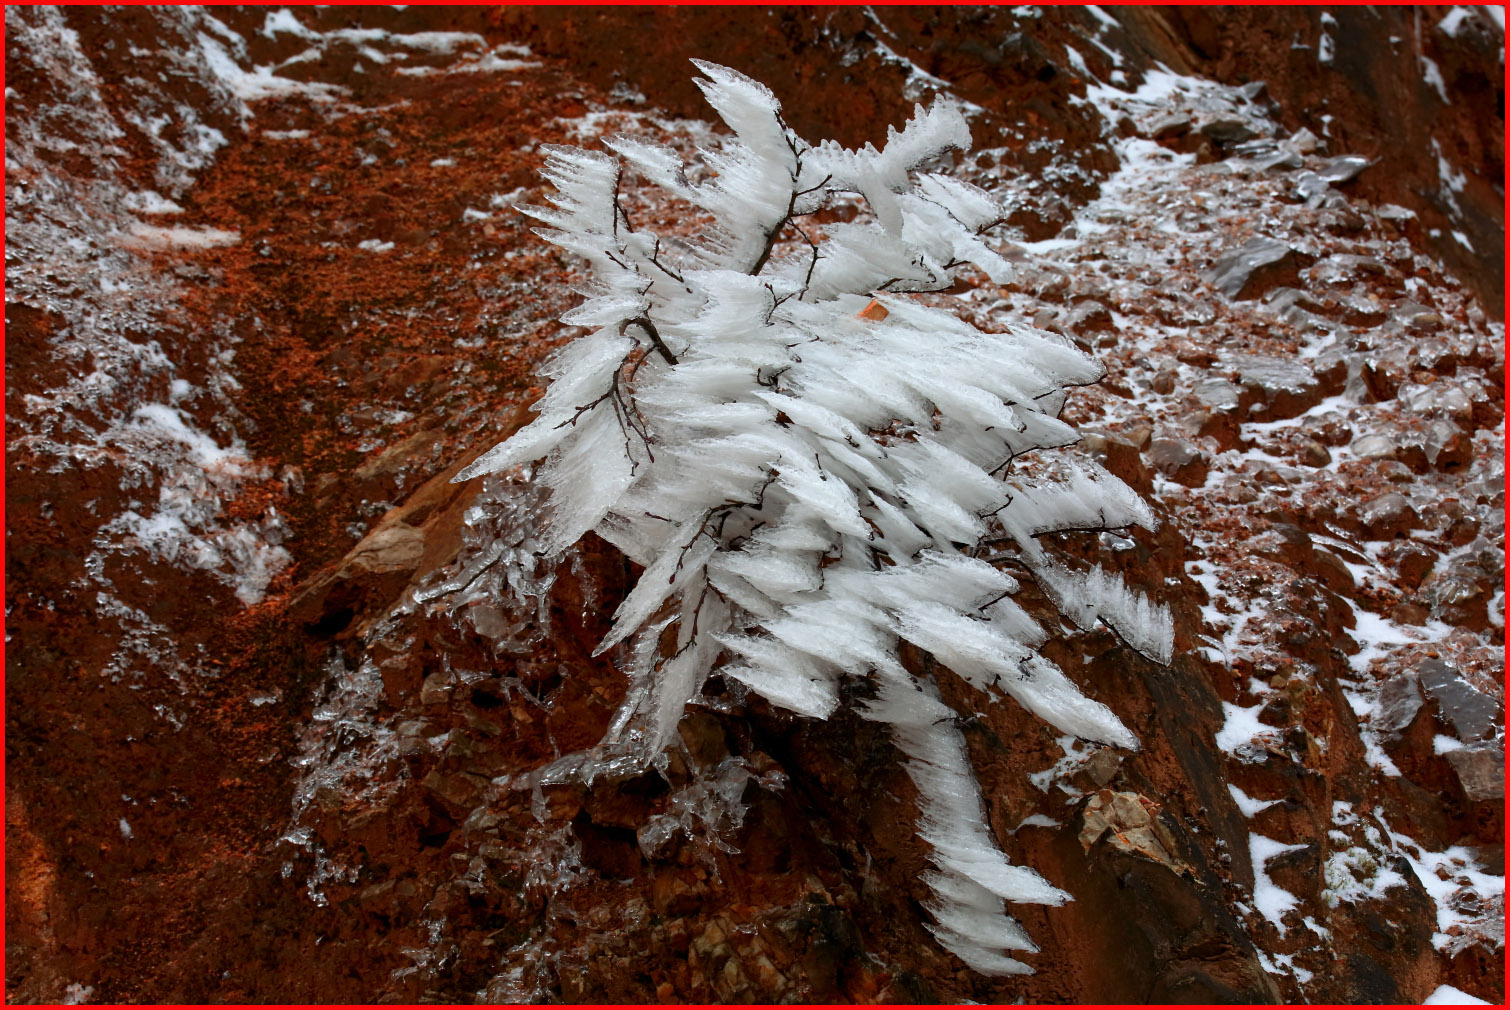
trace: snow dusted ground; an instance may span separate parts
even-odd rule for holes
[[[1070,406],[1084,420],[1148,448],[1153,495],[1195,549],[1185,572],[1208,596],[1190,644],[1209,661],[1245,673],[1215,744],[1235,762],[1257,761],[1285,732],[1264,710],[1309,681],[1312,666],[1296,659],[1291,622],[1315,618],[1284,598],[1282,585],[1303,568],[1264,532],[1320,503],[1321,528],[1308,536],[1316,551],[1335,552],[1333,588],[1342,600],[1341,678],[1374,769],[1382,777],[1402,774],[1380,747],[1381,692],[1389,678],[1424,658],[1445,660],[1493,721],[1502,707],[1504,421],[1491,368],[1503,357],[1504,333],[1438,265],[1414,252],[1395,224],[1409,212],[1352,205],[1327,179],[1355,168],[1338,151],[1325,157],[1309,135],[1281,139],[1251,93],[1155,71],[1134,91],[1094,85],[1088,95],[1110,123],[1130,117],[1137,133],[1116,143],[1122,166],[1062,237],[1024,247],[1026,282],[1007,299],[1012,309],[1050,326],[1075,320],[1076,309],[1042,295],[1059,278],[1068,279],[1069,300],[1109,306],[1112,325],[1098,340],[1113,371],[1089,407]],[[1403,881],[1388,866],[1401,857],[1438,905],[1437,949],[1452,951],[1476,934],[1503,945],[1504,868],[1461,846],[1433,852],[1411,839],[1412,825],[1338,801],[1321,899],[1328,906],[1385,894]],[[1267,949],[1271,970],[1289,974],[1302,990],[1325,965],[1326,930],[1265,872],[1270,859],[1303,848],[1253,831],[1249,847],[1255,881],[1253,895],[1232,895],[1237,907],[1276,924],[1280,943]],[[1255,235],[1276,240],[1314,264],[1257,298],[1237,302],[1209,289],[1223,257]],[[1434,555],[1439,585],[1465,571],[1463,590],[1441,588],[1431,601],[1409,593],[1394,528],[1372,518],[1367,504],[1398,493],[1413,517],[1409,543]],[[1254,137],[1231,158],[1205,165],[1145,138],[1180,118],[1196,129],[1213,122],[1241,123]],[[1363,379],[1392,343],[1412,345],[1419,362],[1392,398]],[[1425,450],[1435,466],[1413,468],[1391,457],[1408,445]],[[1458,591],[1482,608],[1476,621],[1449,610]],[[1233,796],[1250,819],[1273,802],[1253,800],[1232,784]],[[1234,430],[1212,433],[1212,406],[1234,414]],[[1422,370],[1449,353],[1478,366]],[[1328,367],[1340,389],[1320,389],[1316,376]],[[1477,743],[1439,736],[1438,752]],[[1456,440],[1460,462],[1444,465],[1447,440]],[[1483,746],[1503,751],[1502,724]],[[1360,325],[1376,322],[1384,332],[1359,334]],[[1361,525],[1347,506],[1364,502]]]
[[[1503,330],[1421,246],[1411,212],[1348,198],[1348,179],[1371,168],[1307,134],[1280,136],[1261,93],[1159,71],[1139,76],[1101,32],[1066,50],[1120,164],[1068,227],[1041,242],[1006,233],[998,246],[1017,276],[1001,287],[978,280],[952,303],[985,329],[1016,318],[1075,337],[1109,366],[1107,379],[1072,396],[1066,416],[1090,431],[1082,449],[1148,493],[1176,545],[1189,545],[1150,586],[1177,610],[1175,677],[1206,677],[1220,694],[1223,721],[1210,740],[1245,838],[1220,839],[1225,899],[1288,1000],[1324,992],[1332,960],[1360,911],[1429,900],[1431,956],[1445,964],[1476,945],[1503,952],[1503,849],[1466,843],[1407,803],[1415,779],[1489,803],[1503,774]],[[141,687],[160,670],[185,694],[216,675],[216,642],[182,636],[154,606],[163,586],[204,595],[221,614],[284,603],[301,545],[264,492],[314,494],[280,459],[254,458],[236,370],[247,330],[187,324],[192,287],[217,275],[216,254],[245,249],[243,233],[199,220],[190,197],[217,157],[249,136],[291,152],[318,143],[329,124],[411,99],[353,87],[360,74],[420,87],[483,75],[511,86],[542,66],[527,48],[464,32],[309,27],[313,20],[282,8],[241,34],[210,13],[177,8],[162,14],[165,39],[134,58],[204,90],[194,99],[107,109],[102,81],[55,9],[7,10],[7,35],[57,91],[9,97],[7,267],[12,324],[43,330],[55,364],[37,363],[7,417],[11,458],[41,474],[89,473],[84,501],[45,500],[42,516],[82,509],[94,533],[77,591],[114,631],[102,679]],[[443,883],[480,900],[495,900],[501,867],[525,868],[520,891],[542,918],[485,950],[484,991],[497,998],[540,995],[569,935],[588,945],[603,892],[567,819],[550,820],[557,796],[488,751],[498,721],[543,725],[540,763],[573,749],[557,717],[572,705],[526,657],[552,634],[542,601],[556,577],[529,569],[529,492],[499,484],[476,500],[455,563],[326,660],[317,683],[256,688],[248,703],[266,714],[312,698],[290,754],[292,804],[271,848],[282,875],[323,911],[399,893],[343,832],[342,810],[385,811],[417,787],[406,762],[436,765],[424,788],[449,795],[455,779],[531,784],[521,809],[484,797],[458,825]],[[784,773],[734,756],[670,796],[637,839],[646,854],[672,853],[684,835],[713,853],[745,820],[751,783],[776,791]],[[1091,788],[1111,756],[1066,736],[1032,757],[1032,806],[1010,805],[997,834],[1078,831]],[[981,132],[957,170],[1015,208],[1051,198],[1057,182],[1094,180],[1048,141]],[[506,247],[495,261],[467,264],[490,294],[499,274],[553,271],[562,291],[581,271],[540,259],[512,207],[541,201],[544,185],[512,179],[454,209],[473,238]],[[666,116],[628,84],[543,127],[586,147],[617,131],[667,141],[684,155],[718,137],[708,123]],[[436,986],[467,943],[463,916],[439,887],[401,927],[405,953],[393,986]],[[430,403],[353,404],[338,425],[375,463],[407,452]],[[356,229],[327,240],[386,264],[414,254],[406,236]],[[949,85],[897,53],[878,19],[876,53],[906,71],[909,96],[924,99]],[[394,532],[381,518],[402,498],[403,485],[342,519],[352,539]],[[491,667],[416,634],[416,614],[490,648]],[[106,818],[122,843],[142,845],[151,830],[146,804],[122,795],[126,816]],[[441,655],[409,700],[392,671],[419,644]],[[512,354],[483,326],[444,334],[449,349],[484,356]],[[538,333],[555,311],[528,305],[486,319],[507,334]],[[687,208],[634,191],[630,207],[670,231]],[[1002,170],[1020,143],[1039,143],[1049,168],[1027,180]],[[466,709],[444,730],[433,714],[497,683],[499,709]],[[1146,560],[1148,542],[1109,534],[1098,542],[1107,555]],[[1477,1001],[1472,984],[1455,975],[1428,1002]],[[1438,149],[1438,181],[1453,193],[1467,183]],[[497,809],[543,817],[510,837]],[[1325,796],[1297,796],[1320,769],[1332,782]],[[414,162],[438,173],[457,168],[459,153]],[[188,705],[156,711],[177,732]],[[1462,31],[1467,9],[1453,8],[1441,30]],[[1140,858],[1173,857],[1138,835]],[[309,410],[314,396],[293,392],[288,409]],[[368,68],[331,83],[330,66]],[[1117,68],[1096,84],[1098,60]],[[606,698],[610,680],[582,690]]]
[[[25,393],[7,419],[10,449],[24,455],[22,466],[54,474],[77,469],[98,473],[113,486],[82,506],[99,522],[85,582],[75,589],[96,599],[99,617],[119,624],[121,646],[107,673],[139,680],[160,666],[178,680],[205,670],[206,654],[180,655],[181,644],[134,593],[114,583],[135,581],[120,566],[164,567],[207,573],[245,607],[261,601],[272,578],[290,562],[276,509],[240,521],[226,517],[225,507],[247,483],[269,478],[268,466],[248,457],[232,368],[238,338],[230,332],[183,333],[177,278],[153,267],[146,253],[234,245],[235,233],[174,223],[183,210],[175,201],[228,141],[225,132],[246,109],[233,94],[213,91],[199,107],[167,101],[130,110],[124,118],[150,146],[152,189],[138,189],[124,166],[133,156],[120,123],[101,99],[101,83],[57,9],[7,10],[7,35],[25,60],[48,60],[41,72],[66,94],[11,96],[7,149],[7,281],[9,297],[41,315],[50,331],[57,383]],[[167,73],[207,78],[202,54],[191,42],[208,16],[180,8],[163,25],[183,42],[151,53]],[[116,488],[125,493],[124,509],[109,512]],[[74,502],[44,502],[43,510],[74,508]]]

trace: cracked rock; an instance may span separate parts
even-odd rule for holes
[[[1497,718],[1501,714],[1499,703],[1493,698],[1479,691],[1464,680],[1457,670],[1440,660],[1426,659],[1417,668],[1421,686],[1427,696],[1435,699],[1444,718],[1451,723],[1460,740],[1467,742],[1483,740],[1495,735]]]
[[[1271,421],[1296,417],[1322,401],[1324,395],[1320,383],[1305,365],[1292,361],[1270,356],[1253,355],[1244,357],[1235,362],[1246,398],[1262,406],[1265,420]]]
[[[1300,286],[1299,271],[1314,263],[1314,258],[1298,252],[1285,243],[1263,237],[1256,237],[1218,259],[1204,277],[1215,287],[1234,300],[1248,300],[1258,298],[1270,289],[1280,286]]]
[[[1119,792],[1103,789],[1089,799],[1083,813],[1083,824],[1078,839],[1087,851],[1105,836],[1112,846],[1164,865],[1178,873],[1189,867],[1174,855],[1177,847],[1172,835],[1157,817],[1159,806],[1152,800],[1133,792]]]
[[[1189,487],[1204,485],[1209,468],[1209,461],[1204,453],[1192,444],[1181,439],[1166,439],[1154,439],[1148,451],[1149,461],[1155,469],[1176,482]]]
[[[1466,796],[1473,802],[1503,800],[1505,796],[1505,765],[1503,744],[1491,741],[1471,745],[1447,752],[1446,757],[1456,773]]]
[[[1421,524],[1419,516],[1404,496],[1398,493],[1390,492],[1371,499],[1363,504],[1359,510],[1359,518],[1372,540],[1390,540],[1403,535]]]

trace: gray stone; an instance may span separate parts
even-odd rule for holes
[[[1420,331],[1434,331],[1441,328],[1444,322],[1440,314],[1433,310],[1413,302],[1406,302],[1396,307],[1392,316],[1407,328]]]
[[[1330,464],[1332,458],[1330,452],[1325,445],[1311,438],[1300,438],[1296,445],[1296,457],[1298,461],[1306,466],[1314,468],[1324,467]]]
[[[1263,171],[1272,171],[1276,170],[1287,171],[1301,168],[1304,160],[1296,151],[1276,149],[1265,153],[1253,155],[1256,168]]]
[[[1256,237],[1218,259],[1211,269],[1204,274],[1205,279],[1230,298],[1240,300],[1258,298],[1271,288],[1286,284],[1294,287],[1298,282],[1298,271],[1314,262],[1313,258],[1300,253],[1285,243],[1264,237]]]
[[[1313,171],[1304,171],[1296,175],[1293,180],[1295,195],[1299,200],[1313,206],[1320,201],[1329,190],[1330,184],[1325,178]]]
[[[1321,142],[1311,130],[1302,127],[1288,139],[1287,143],[1301,154],[1309,154],[1316,151]]]
[[[1470,801],[1479,802],[1505,799],[1505,758],[1502,744],[1494,741],[1486,741],[1447,752],[1446,757],[1457,774],[1465,794]]]
[[[1242,385],[1256,400],[1264,405],[1266,421],[1297,417],[1323,400],[1323,389],[1308,367],[1295,361],[1270,356],[1252,355],[1241,357],[1234,362],[1239,372]]]
[[[1385,276],[1389,271],[1384,263],[1376,257],[1358,254],[1337,253],[1328,257],[1312,271],[1313,279],[1328,284],[1340,284],[1360,276]]]
[[[1153,439],[1148,451],[1149,462],[1160,472],[1171,479],[1188,487],[1195,487],[1204,484],[1209,468],[1209,464],[1205,454],[1184,439]]]
[[[1327,160],[1317,173],[1320,177],[1333,184],[1340,184],[1351,180],[1373,164],[1368,158],[1356,155],[1341,155]]]
[[[1350,451],[1356,456],[1362,459],[1393,459],[1398,451],[1398,445],[1392,437],[1376,433],[1362,435],[1350,444]]]
[[[452,676],[449,672],[435,672],[426,677],[421,688],[420,697],[422,705],[432,705],[443,704],[448,701],[453,687]]]
[[[1419,517],[1404,495],[1394,492],[1390,492],[1371,499],[1363,504],[1359,510],[1359,519],[1367,529],[1371,539],[1388,540],[1406,533],[1420,524]]]
[[[1374,728],[1385,734],[1398,734],[1411,724],[1424,702],[1419,686],[1417,676],[1413,671],[1392,675],[1382,686],[1379,698],[1379,710],[1373,721]]]
[[[1263,298],[1264,304],[1282,316],[1290,309],[1297,308],[1309,313],[1318,313],[1324,311],[1324,306],[1309,293],[1301,289],[1290,287],[1278,287],[1266,293]]]
[[[1235,155],[1246,158],[1256,158],[1271,154],[1279,150],[1277,141],[1271,138],[1259,137],[1235,145],[1232,150]]]
[[[1464,680],[1457,670],[1440,660],[1426,659],[1416,669],[1424,693],[1436,701],[1444,719],[1452,725],[1459,739],[1469,742],[1487,739],[1495,734],[1497,719],[1501,713],[1500,703],[1494,698],[1478,690]]]
[[[1188,115],[1176,114],[1169,114],[1163,116],[1151,123],[1148,129],[1148,136],[1155,141],[1173,139],[1189,133],[1193,126],[1192,120]]]
[[[1257,136],[1257,132],[1251,128],[1247,121],[1234,117],[1222,117],[1203,124],[1198,130],[1202,135],[1224,147],[1234,146]]]
[[[1120,768],[1121,756],[1112,748],[1103,748],[1094,753],[1071,775],[1071,784],[1083,792],[1091,792],[1107,785],[1115,776]]]
[[[1252,81],[1241,85],[1238,89],[1239,94],[1247,101],[1251,103],[1258,103],[1266,105],[1273,105],[1272,101],[1267,94],[1267,85],[1265,81]]]
[[[1195,386],[1194,393],[1197,399],[1204,405],[1212,410],[1237,409],[1240,403],[1240,394],[1237,386],[1225,379],[1217,378],[1210,378],[1201,381]]]
[[[360,542],[348,556],[343,570],[352,569],[375,573],[410,572],[416,570],[422,558],[424,549],[424,533],[421,529],[397,522],[380,526]]]

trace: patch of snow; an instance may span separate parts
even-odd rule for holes
[[[1431,149],[1436,155],[1436,174],[1442,182],[1441,196],[1459,217],[1463,212],[1457,203],[1457,197],[1468,184],[1468,177],[1457,169],[1453,169],[1453,163],[1447,161],[1447,154],[1442,153],[1442,145],[1431,139]]]
[[[1502,864],[1499,873],[1488,872],[1480,866],[1477,850],[1466,846],[1451,846],[1440,852],[1429,851],[1411,838],[1390,828],[1381,809],[1375,808],[1374,818],[1387,834],[1391,848],[1408,862],[1420,883],[1436,904],[1438,930],[1432,940],[1440,950],[1452,941],[1454,932],[1460,932],[1474,917],[1457,909],[1450,898],[1465,885],[1485,899],[1496,897],[1503,901],[1505,882]]]
[[[1065,45],[1065,55],[1073,70],[1088,80],[1094,79],[1083,57],[1073,46]]]
[[[505,73],[537,68],[543,65],[537,61],[514,58],[506,54],[515,54],[522,47],[502,45],[478,55],[467,54],[457,62],[441,67],[415,66],[398,68],[397,73],[409,76],[426,76],[456,73]],[[412,36],[395,36],[396,40],[403,40]]]
[[[1309,983],[1315,977],[1313,973],[1295,964],[1296,953],[1272,955],[1273,961],[1291,974],[1302,985]],[[1310,920],[1305,920],[1309,926]]]
[[[207,469],[214,467],[228,467],[239,472],[245,462],[245,455],[237,448],[221,448],[210,436],[186,423],[178,409],[166,404],[148,404],[137,408],[133,417],[140,429],[155,438],[166,438],[180,443],[188,449],[190,458],[195,465]]]
[[[204,249],[225,247],[237,244],[241,240],[238,232],[206,227],[197,228],[187,227],[164,227],[135,222],[129,225],[129,237],[125,242],[128,246],[145,249],[169,249],[173,248]]]
[[[183,213],[183,207],[173,201],[161,196],[155,189],[128,193],[124,200],[125,208],[134,213],[164,215]]]
[[[70,983],[65,989],[63,998],[59,1001],[63,1005],[81,1005],[86,1004],[93,998],[96,988],[78,983]]]
[[[1472,18],[1472,9],[1462,6],[1454,6],[1437,24],[1437,29],[1450,38],[1456,39],[1464,23]]]
[[[319,37],[317,33],[303,25],[295,16],[292,11],[285,7],[268,13],[265,18],[260,33],[269,38],[275,39],[279,33],[289,34],[300,38],[315,39]]]
[[[1275,925],[1282,937],[1288,930],[1282,919],[1285,913],[1297,907],[1299,903],[1296,897],[1273,882],[1266,869],[1269,860],[1282,854],[1304,848],[1301,844],[1288,845],[1257,834],[1250,834],[1250,852],[1254,876],[1254,906],[1257,912]]]
[[[1407,881],[1395,868],[1388,857],[1392,846],[1376,825],[1357,817],[1349,803],[1337,801],[1333,805],[1332,824],[1336,826],[1329,834],[1331,850],[1323,870],[1322,900],[1329,907],[1335,907],[1340,903],[1356,903],[1368,900],[1383,900],[1390,889],[1405,886]],[[1354,835],[1340,829],[1354,828],[1362,837],[1355,842]]]
[[[1229,783],[1228,789],[1242,814],[1247,818],[1251,818],[1263,810],[1272,806],[1279,801],[1272,800],[1264,801],[1253,799],[1237,786]]]
[[[531,195],[530,187],[520,186],[506,193],[493,194],[489,199],[489,206],[495,209],[514,209],[516,203],[527,198]]]
[[[1062,780],[1066,777],[1084,760],[1085,756],[1079,749],[1079,740],[1072,735],[1061,735],[1056,741],[1062,752],[1061,758],[1051,767],[1028,776],[1029,782],[1041,792],[1047,793],[1051,785],[1059,784],[1063,791]]]
[[[1338,22],[1330,13],[1323,11],[1320,16],[1320,23],[1322,28],[1317,50],[1318,60],[1321,64],[1329,64],[1334,60],[1336,49],[1336,44],[1332,36],[1331,31],[1339,27]]]
[[[300,95],[317,102],[332,102],[346,90],[331,84],[298,81],[274,75],[270,66],[255,67],[250,70],[244,69],[221,42],[201,32],[199,38],[201,51],[207,64],[216,77],[239,99],[247,104],[268,99]]]
[[[1445,982],[1431,991],[1431,995],[1421,1001],[1421,1005],[1425,1007],[1473,1007],[1478,1004],[1489,1008],[1490,1002],[1467,993],[1455,986],[1449,986]]]
[[[1433,60],[1421,53],[1419,57],[1423,80],[1436,91],[1444,105],[1451,105],[1447,92],[1445,82],[1439,67]]]
[[[1353,613],[1356,626],[1348,633],[1361,647],[1357,653],[1349,657],[1349,662],[1355,672],[1365,673],[1372,661],[1393,651],[1391,647],[1443,640],[1453,630],[1443,622],[1436,620],[1429,621],[1423,627],[1401,626],[1382,616],[1361,608],[1357,603],[1344,597]]]
[[[1263,706],[1261,702],[1245,708],[1225,701],[1222,704],[1225,717],[1222,729],[1218,733],[1215,741],[1219,749],[1225,753],[1233,754],[1241,747],[1260,737],[1274,737],[1279,732],[1274,728],[1259,722],[1258,715]]]
[[[1029,816],[1019,823],[1017,828],[1012,829],[1012,833],[1014,833],[1022,828],[1036,826],[1055,828],[1062,826],[1061,822],[1047,816],[1040,814],[1034,814]]]
[[[1443,755],[1452,751],[1460,750],[1464,746],[1462,742],[1454,737],[1443,734],[1435,734],[1433,741],[1433,753],[1437,755]]]
[[[385,33],[385,37],[391,41],[409,48],[421,49],[440,54],[451,54],[462,47],[484,50],[488,48],[484,37],[475,33],[435,31],[422,31],[404,34],[394,33]],[[523,55],[529,55],[528,47],[511,47],[524,49]]]
[[[1084,9],[1101,23],[1101,30],[1105,30],[1109,28],[1120,28],[1120,23],[1104,11],[1100,6],[1094,5],[1085,5]]]

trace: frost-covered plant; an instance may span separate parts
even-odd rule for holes
[[[1104,468],[1066,458],[1035,479],[1012,470],[1020,454],[1075,443],[1077,431],[1057,417],[1069,387],[1097,381],[1103,369],[1064,340],[1014,321],[988,334],[910,295],[949,288],[954,268],[971,262],[1002,282],[1012,269],[978,237],[1003,216],[987,192],[922,167],[971,140],[960,109],[944,100],[917,114],[880,149],[807,144],[786,126],[769,89],[729,69],[697,61],[702,91],[733,134],[701,157],[712,181],[694,183],[671,149],[622,136],[607,143],[637,173],[705,212],[713,221],[687,255],[673,261],[655,234],[633,226],[619,198],[622,164],[609,154],[552,146],[543,174],[556,187],[552,208],[526,208],[548,240],[587,259],[594,277],[588,300],[562,320],[589,330],[554,357],[537,419],[461,472],[460,481],[543,458],[537,479],[549,489],[539,549],[558,553],[594,530],[644,569],[597,651],[622,647],[631,688],[604,741],[582,770],[656,762],[713,672],[798,715],[823,720],[839,706],[841,678],[869,679],[862,715],[887,725],[918,788],[920,835],[931,846],[932,932],[971,967],[988,975],[1029,971],[1002,951],[1036,949],[1002,902],[1062,903],[1068,896],[1030,869],[1011,865],[992,839],[962,735],[931,678],[904,667],[898,648],[908,641],[981,690],[1005,693],[1065,733],[1133,749],[1138,742],[1107,707],[1087,697],[1039,650],[1047,633],[1012,597],[1027,576],[1078,626],[1107,625],[1143,655],[1167,663],[1173,638],[1168,613],[1130,592],[1118,575],[1053,559],[1038,538],[1059,531],[1155,526],[1147,504]],[[862,196],[870,212],[846,224],[803,221],[842,194]]]

